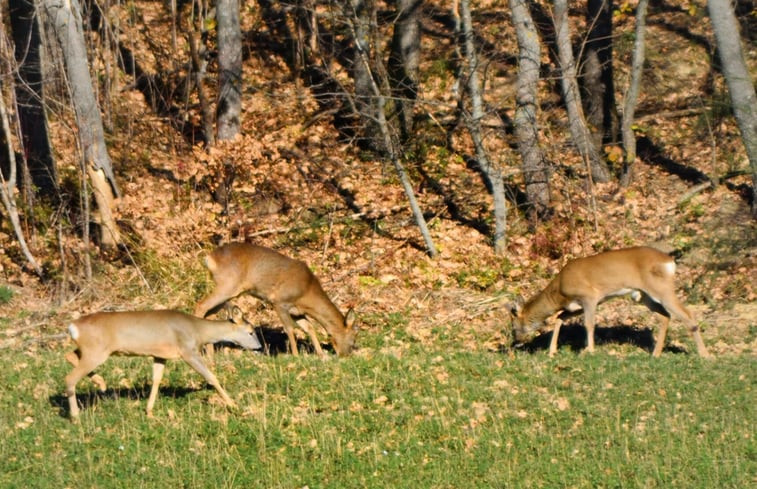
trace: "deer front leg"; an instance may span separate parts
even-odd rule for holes
[[[216,377],[203,362],[199,353],[194,351],[189,352],[182,352],[182,358],[207,381],[210,385],[214,387],[228,407],[236,407],[236,404],[230,397],[220,384]]]
[[[151,389],[147,403],[146,412],[148,417],[152,417],[152,411],[158,394],[160,382],[161,382],[165,367],[165,360],[156,358],[153,364],[153,372]]]

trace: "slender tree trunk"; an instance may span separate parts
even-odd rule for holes
[[[611,0],[587,0],[587,23],[589,30],[582,66],[582,88],[584,92],[582,99],[588,122],[596,132],[595,143],[598,147],[605,143],[615,141],[618,130],[618,117],[615,105],[612,63],[612,17]],[[602,175],[594,175],[595,181],[607,181]]]
[[[394,95],[397,99],[401,131],[403,140],[411,136],[413,128],[414,109],[418,91],[421,34],[420,15],[422,0],[395,0],[397,7],[397,19],[394,26],[394,30],[388,64],[390,82]]]
[[[218,38],[219,88],[216,116],[218,140],[232,140],[239,132],[240,126],[242,76],[242,57],[241,34],[239,15],[239,0],[218,0],[216,15],[218,22]]]
[[[568,14],[568,0],[554,0],[554,20],[558,55],[561,71],[561,83],[565,104],[569,119],[569,125],[572,138],[583,160],[587,162],[588,168],[594,180],[605,181],[609,180],[609,172],[596,145],[591,136],[583,110],[577,79],[571,39],[571,33]]]
[[[645,55],[645,45],[646,17],[648,0],[639,0],[636,11],[635,38],[631,67],[631,76],[628,90],[625,97],[622,117],[621,130],[625,152],[623,168],[620,178],[621,187],[627,187],[633,179],[633,167],[636,157],[636,138],[632,126],[639,93]]]
[[[80,140],[86,165],[99,211],[101,230],[101,244],[106,247],[113,247],[121,242],[120,234],[112,213],[114,198],[118,196],[119,192],[112,166],[105,142],[102,120],[94,93],[88,65],[82,22],[78,0],[44,0],[45,8],[51,21],[63,53],[65,66],[71,93],[71,100],[75,110]]]
[[[475,44],[469,0],[461,0],[461,23],[464,48],[468,64],[468,92],[471,99],[471,114],[465,118],[476,150],[477,159],[492,188],[495,228],[493,239],[494,250],[498,255],[506,251],[507,211],[507,206],[501,169],[496,165],[491,163],[484,145],[481,127],[481,121],[484,116],[481,88],[478,72],[478,59]]]
[[[354,50],[351,73],[354,81],[354,87],[355,105],[359,113],[360,121],[360,126],[357,131],[359,138],[371,149],[381,151],[389,151],[389,148],[382,148],[380,130],[377,126],[377,120],[376,105],[372,86],[374,82],[370,62],[372,58],[371,45],[371,20],[373,16],[374,7],[373,0],[348,0],[352,12],[348,12],[348,17],[352,19],[354,42]]]
[[[372,109],[377,116],[375,122],[381,137],[383,146],[397,173],[418,227],[425,242],[428,254],[432,257],[436,257],[438,253],[432,239],[424,216],[416,199],[412,184],[400,159],[400,152],[397,148],[397,138],[393,136],[386,118],[385,105],[386,101],[385,96],[379,87],[384,85],[377,82],[371,69],[367,51],[363,51],[361,44],[356,43],[354,61],[364,66],[360,69],[368,74],[367,82],[369,86],[371,96],[369,100],[373,100],[377,105]],[[347,16],[354,40],[358,38],[357,28],[360,21],[356,10],[351,14]]]
[[[728,86],[733,108],[740,130],[742,138],[751,167],[753,180],[752,193],[752,214],[757,219],[757,98],[752,78],[746,65],[740,38],[739,29],[732,3],[728,0],[708,0],[708,7],[709,13],[716,39],[723,72]]]
[[[213,121],[211,105],[205,92],[204,81],[206,71],[207,63],[200,50],[201,39],[191,26],[187,33],[191,59],[192,63],[192,72],[194,84],[196,88],[200,107],[203,130],[204,142],[209,146],[215,145],[215,137],[213,127]]]
[[[218,39],[218,63],[219,67],[218,80],[219,90],[216,111],[217,139],[221,141],[231,141],[240,133],[241,96],[242,80],[242,58],[241,31],[239,17],[239,0],[218,0],[216,12]],[[214,193],[214,199],[227,209],[231,190],[236,173],[236,169],[231,161],[227,160],[223,165],[224,171],[220,177],[222,181],[217,183]]]
[[[537,86],[539,77],[540,57],[540,44],[537,31],[525,0],[509,0],[518,41],[519,53],[516,110],[514,120],[518,147],[522,160],[526,194],[532,209],[532,217],[536,219],[547,215],[550,203],[549,169],[538,141],[538,126],[536,118],[537,104]]]
[[[9,5],[10,20],[15,48],[15,57],[18,67],[15,86],[17,113],[20,125],[24,158],[33,184],[41,195],[55,201],[58,196],[58,174],[49,139],[47,119],[43,104],[44,100],[43,94],[40,26],[35,4],[32,0],[10,0]]]
[[[8,142],[7,147],[7,155],[9,167],[8,171],[9,177],[7,182],[0,168],[0,197],[6,210],[19,245],[27,261],[37,275],[41,277],[43,272],[41,267],[29,249],[24,236],[15,200],[14,193],[16,166],[15,155],[12,149],[10,127],[4,99],[2,95],[2,85],[0,82],[0,124],[2,131],[3,138]]]

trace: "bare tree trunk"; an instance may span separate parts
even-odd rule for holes
[[[751,168],[753,181],[752,192],[752,214],[757,219],[757,99],[753,82],[746,65],[739,33],[739,26],[737,22],[732,3],[728,0],[708,0],[708,8],[718,47],[719,55],[731,98],[733,110],[738,123]]]
[[[371,64],[372,55],[370,38],[371,34],[371,22],[374,12],[373,0],[349,0],[349,7],[353,10],[347,14],[351,20],[354,39],[354,50],[351,72],[354,83],[355,105],[359,113],[361,127],[357,128],[357,132],[364,143],[373,150],[383,151],[389,151],[389,148],[382,148],[380,133],[380,128],[377,128],[377,119],[376,106],[374,98]]]
[[[494,211],[495,229],[493,240],[494,249],[497,254],[502,254],[506,251],[507,207],[502,172],[498,166],[491,163],[484,145],[481,129],[481,121],[484,115],[481,91],[481,85],[478,74],[478,59],[475,44],[469,0],[461,0],[461,23],[464,48],[468,64],[468,92],[471,99],[471,113],[466,118],[468,128],[475,146],[478,163],[488,179],[492,189]]]
[[[39,194],[54,201],[58,199],[58,173],[48,135],[47,117],[44,108],[41,57],[41,41],[39,19],[33,0],[10,0],[9,5],[10,20],[15,48],[15,58],[18,65],[15,87],[17,113],[20,126],[24,158],[33,184],[37,187]]]
[[[222,141],[231,141],[240,133],[241,96],[242,80],[242,58],[241,31],[239,17],[239,0],[218,0],[216,11],[216,16],[218,23],[218,59],[219,71],[218,75],[219,89],[216,112],[217,140]],[[214,199],[227,209],[232,185],[236,174],[236,170],[232,162],[227,160],[223,164],[224,169],[223,174],[219,177],[223,180],[215,187]]]
[[[390,81],[396,99],[403,141],[412,135],[415,102],[417,98],[418,90],[421,34],[420,15],[422,0],[395,0],[397,7],[397,19],[395,24],[388,64],[388,69]]]
[[[537,85],[539,77],[540,57],[540,43],[537,31],[525,0],[509,0],[518,41],[519,51],[519,66],[516,108],[514,120],[518,147],[522,160],[526,194],[532,209],[532,217],[537,219],[547,215],[550,203],[549,169],[538,141],[538,126],[536,118],[537,102]]]
[[[618,130],[618,117],[615,105],[612,60],[612,19],[611,0],[588,0],[586,20],[589,30],[584,56],[581,62],[582,68],[581,72],[583,95],[582,99],[588,122],[596,133],[594,143],[598,146],[615,140]],[[598,182],[609,180],[609,175],[595,174],[593,179]]]
[[[83,27],[78,0],[44,0],[44,5],[52,24],[63,53],[67,75],[71,91],[71,100],[76,113],[80,141],[100,216],[101,234],[101,244],[106,247],[113,247],[121,242],[120,234],[112,213],[114,198],[118,196],[119,192],[109,155],[106,147],[101,116],[95,96],[90,76],[83,33]]]
[[[213,120],[211,107],[207,96],[205,92],[204,81],[207,63],[200,51],[200,38],[194,30],[194,26],[191,26],[187,33],[191,59],[192,63],[192,72],[194,84],[197,90],[200,107],[203,130],[204,142],[209,146],[215,145],[215,137],[213,127]],[[192,92],[190,88],[188,95]]]
[[[16,171],[16,163],[14,151],[12,150],[10,127],[5,102],[2,96],[1,83],[0,86],[0,124],[2,128],[3,137],[7,142],[9,170],[9,178],[7,182],[0,169],[0,197],[6,210],[13,229],[20,247],[27,261],[37,275],[41,277],[43,272],[41,267],[29,249],[22,230],[17,207],[14,198],[14,191]]]
[[[385,104],[385,95],[382,93],[371,69],[368,54],[363,49],[363,45],[356,41],[354,61],[364,66],[360,69],[369,75],[366,81],[369,85],[371,97],[368,99],[375,101],[375,107],[371,110],[378,115],[374,123],[380,132],[382,139],[382,143],[397,173],[409,203],[417,225],[425,242],[428,254],[434,259],[438,254],[424,217],[416,198],[411,182],[400,160],[399,151],[397,150],[396,137],[393,137],[386,119]],[[356,10],[352,14],[347,16],[354,39],[358,38],[357,28],[360,21]]]
[[[591,175],[594,180],[607,181],[609,177],[608,169],[595,143],[591,137],[583,109],[576,74],[576,70],[572,47],[567,0],[554,0],[554,19],[557,47],[561,71],[561,84],[568,117],[571,136]]]
[[[218,140],[231,140],[240,132],[240,125],[242,76],[242,58],[241,31],[239,17],[239,0],[218,0],[216,15],[218,22],[218,49],[219,77],[219,89],[216,116]]]
[[[634,119],[634,115],[639,93],[645,55],[645,45],[646,17],[648,0],[639,0],[636,11],[635,38],[631,67],[631,76],[628,90],[625,97],[622,117],[621,130],[625,152],[623,168],[620,178],[620,186],[627,187],[633,179],[633,167],[636,157],[636,139],[632,126]]]

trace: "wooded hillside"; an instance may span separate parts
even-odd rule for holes
[[[308,262],[338,307],[356,306],[365,329],[387,326],[399,316],[409,334],[421,342],[453,330],[467,346],[498,349],[510,342],[505,304],[516,294],[534,294],[570,258],[631,245],[652,244],[674,253],[679,263],[679,291],[710,329],[703,334],[713,353],[754,350],[757,244],[753,212],[757,164],[745,148],[745,133],[734,107],[705,1],[650,0],[642,27],[637,2],[567,2],[567,24],[554,14],[564,2],[481,1],[429,2],[233,2],[71,1],[70,23],[55,21],[67,2],[12,0],[1,11],[0,65],[4,130],[0,142],[4,197],[0,220],[0,324],[8,328],[3,345],[57,339],[62,321],[71,315],[103,309],[176,308],[190,311],[210,285],[200,257],[219,243],[240,240],[254,241]],[[755,9],[752,1],[737,1],[734,10],[744,61],[753,82],[757,64]],[[97,118],[83,104],[69,43],[77,35],[61,31],[79,19]],[[646,34],[636,104],[627,105],[634,57],[638,60],[638,27]],[[604,322],[625,323],[629,317],[623,304],[605,311]],[[623,114],[630,114],[631,141],[622,137]],[[255,301],[243,297],[236,302],[253,312]]]

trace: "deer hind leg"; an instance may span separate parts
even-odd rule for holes
[[[698,354],[703,357],[709,357],[711,356],[704,343],[698,326],[691,313],[680,301],[674,294],[671,294],[662,300],[663,307],[672,314],[684,322],[693,338],[697,348]]]
[[[552,357],[556,354],[558,346],[558,339],[559,333],[562,323],[562,321],[558,319],[552,333],[552,336],[550,342],[548,356]]]
[[[298,349],[295,334],[295,330],[298,326],[297,325],[289,313],[289,307],[277,304],[275,307],[276,312],[283,324],[286,335],[287,335],[291,353],[296,356],[298,356]]]
[[[165,367],[165,360],[156,358],[153,364],[153,372],[151,389],[147,403],[146,412],[148,417],[152,417],[152,411],[158,394],[160,383],[162,379]]]
[[[670,314],[666,308],[660,303],[645,293],[642,293],[641,302],[651,311],[661,315],[663,318],[657,336],[652,354],[653,357],[660,357],[665,344],[668,329],[670,320]]]
[[[587,335],[587,339],[586,352],[591,353],[595,352],[595,343],[594,339],[596,316],[596,310],[598,301],[585,301],[581,303],[584,310],[584,323]]]
[[[698,354],[703,357],[711,357],[703,341],[697,324],[692,314],[681,302],[675,293],[675,284],[671,281],[663,281],[654,285],[654,290],[649,290],[649,295],[663,307],[669,315],[675,316],[685,324],[693,338],[698,350]],[[657,309],[649,308],[657,312]]]
[[[206,316],[208,312],[229,299],[239,294],[242,291],[237,291],[233,282],[229,282],[230,286],[223,286],[217,285],[214,290],[197,304],[193,312],[195,316],[202,318]],[[209,362],[213,362],[214,352],[214,344],[206,344],[203,349],[205,355]]]
[[[93,370],[103,363],[108,358],[108,354],[87,355],[80,352],[77,356],[78,360],[71,372],[65,378],[65,395],[67,396],[69,405],[69,413],[72,419],[79,417],[79,409],[76,397],[75,389],[78,382],[85,376],[91,374]],[[69,354],[65,358],[70,361]]]
[[[317,355],[321,357],[326,356],[322,348],[313,324],[307,319],[302,319],[295,322],[302,330],[306,332],[310,339],[314,349]]]

